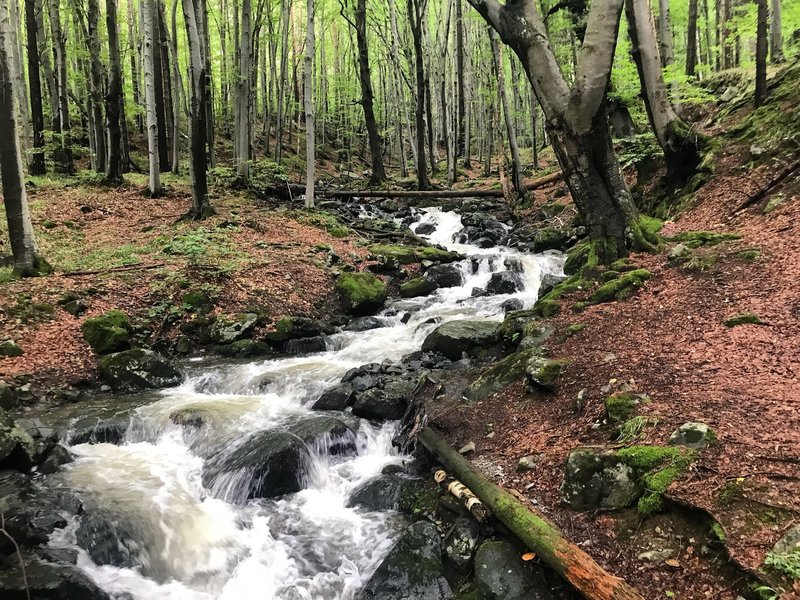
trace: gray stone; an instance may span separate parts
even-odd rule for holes
[[[422,351],[437,351],[453,360],[461,360],[463,352],[474,356],[481,350],[496,343],[498,323],[493,321],[476,319],[468,319],[447,322],[438,327],[430,334],[425,339],[422,346]]]
[[[697,422],[687,422],[676,429],[669,438],[669,445],[675,445],[684,446],[691,449],[701,449],[705,448],[716,441],[716,436],[712,429],[705,424]]]
[[[521,558],[522,553],[508,542],[501,540],[488,540],[481,544],[475,556],[475,581],[478,588],[488,600],[548,600],[555,599],[545,579],[542,567],[532,562],[524,562]]]
[[[474,554],[480,540],[480,527],[473,518],[463,518],[458,519],[445,539],[444,544],[444,555],[459,568],[462,572],[466,573],[471,570],[471,565]]]
[[[458,266],[450,264],[432,266],[425,271],[425,277],[435,282],[440,288],[457,287],[462,285],[464,281],[464,277],[462,271]]]
[[[302,439],[308,447],[322,454],[337,455],[356,454],[356,434],[349,426],[339,419],[326,416],[319,416],[305,419],[289,427],[289,432]]]
[[[325,339],[321,336],[316,336],[314,337],[302,338],[289,340],[284,345],[283,350],[288,354],[295,355],[299,355],[323,352],[326,350],[326,344]]]
[[[408,405],[408,401],[407,397],[395,394],[388,394],[383,390],[375,388],[369,388],[355,394],[355,400],[352,411],[354,415],[367,419],[374,420],[394,420],[402,418]]]
[[[571,452],[567,460],[561,492],[562,498],[567,505],[576,510],[593,510],[597,509],[612,510],[626,507],[634,503],[641,494],[642,490],[633,469],[622,461],[611,451],[599,451],[587,448],[579,448]]]
[[[341,383],[325,391],[314,404],[312,407],[313,410],[334,410],[343,411],[351,404],[354,398],[353,386],[349,383]]]
[[[329,333],[332,331],[320,321],[311,318],[300,316],[284,316],[275,323],[274,331],[267,333],[265,339],[271,343],[282,343],[292,339],[309,338],[319,336],[324,333]]]
[[[673,261],[684,257],[691,254],[691,249],[682,243],[678,243],[668,252],[667,256],[668,260]]]
[[[541,459],[541,455],[528,455],[520,458],[517,467],[517,471],[531,471],[535,469]]]
[[[36,445],[31,436],[8,415],[4,409],[0,409],[0,468],[9,468],[21,471],[26,471],[32,467],[35,461],[36,451]]]
[[[252,333],[256,326],[258,318],[256,314],[250,313],[244,313],[239,315],[229,316],[219,316],[210,327],[208,333],[210,340],[216,344],[229,344],[242,339],[249,337]]]
[[[533,356],[528,361],[526,365],[526,374],[529,384],[533,387],[548,391],[554,390],[558,379],[560,377],[562,369],[566,366],[566,362],[562,360],[549,359],[539,356]]]
[[[110,596],[104,592],[75,566],[59,564],[52,564],[29,556],[25,561],[25,575],[16,565],[0,571],[0,596],[5,600],[26,600],[31,598],[53,600],[110,600]]]
[[[522,279],[518,273],[506,270],[497,272],[492,275],[486,287],[487,291],[494,294],[512,294],[523,289],[523,283]]]
[[[103,356],[98,360],[98,370],[101,378],[115,390],[137,389],[151,389],[175,386],[182,382],[183,376],[173,365],[164,358],[152,351],[138,348]]]
[[[402,298],[412,298],[424,296],[431,294],[439,287],[436,282],[424,276],[414,278],[402,284],[398,290]]]
[[[18,402],[16,391],[12,385],[0,379],[0,409],[4,409],[8,410],[16,407]]]
[[[786,534],[776,543],[772,550],[772,553],[781,555],[800,552],[800,525],[796,525],[796,526],[788,530]]]
[[[382,474],[358,486],[351,495],[347,507],[358,507],[368,511],[387,511],[399,509],[403,481],[399,476],[388,474]]]

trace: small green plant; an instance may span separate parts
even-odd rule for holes
[[[744,497],[744,486],[745,480],[742,478],[738,478],[727,482],[720,489],[717,496],[719,503],[724,506],[730,506],[739,500]]]
[[[619,430],[618,442],[627,444],[636,441],[642,434],[646,428],[656,426],[658,422],[658,418],[650,418],[642,416],[636,416],[623,423]]]
[[[769,567],[789,577],[794,580],[800,580],[800,550],[793,550],[792,552],[786,553],[777,553],[771,552],[767,554],[764,564]]]
[[[716,520],[711,524],[710,531],[712,536],[718,541],[723,542],[726,540],[726,534],[724,530],[720,524]]]
[[[655,136],[652,132],[648,131],[647,133],[637,134],[630,137],[619,140],[619,149],[618,154],[621,165],[625,168],[647,161],[656,159],[662,155],[662,151]]]

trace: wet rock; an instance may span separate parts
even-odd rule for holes
[[[540,356],[533,356],[528,361],[526,368],[526,374],[528,382],[533,388],[537,388],[546,391],[553,391],[564,367],[569,363],[563,360],[548,359]]]
[[[207,461],[203,469],[202,482],[205,487],[210,489],[214,496],[234,503],[243,503],[250,498],[269,498],[297,492],[303,489],[310,457],[308,449],[302,439],[288,432],[274,431],[263,431],[249,437],[240,443],[226,447]]]
[[[352,411],[354,415],[367,419],[380,421],[385,420],[394,420],[402,418],[408,405],[408,401],[406,395],[389,394],[385,390],[374,388],[370,388],[355,394],[355,400]]]
[[[435,282],[438,286],[443,288],[452,287],[457,287],[463,285],[464,277],[462,271],[458,266],[450,264],[444,265],[434,265],[425,271],[425,277]]]
[[[385,327],[386,323],[378,317],[361,317],[352,320],[343,328],[347,331],[360,332]]]
[[[637,500],[642,491],[633,468],[624,462],[613,452],[582,448],[571,451],[567,460],[561,492],[563,501],[571,508],[578,510],[592,510],[599,509],[612,510],[627,507]]]
[[[126,568],[135,568],[141,564],[149,565],[150,561],[146,547],[138,542],[142,535],[122,519],[105,515],[96,511],[89,511],[82,516],[81,522],[76,532],[76,540],[79,545],[88,552],[94,562],[99,565],[110,565]]]
[[[80,328],[85,340],[99,356],[129,349],[131,345],[130,340],[133,329],[126,314],[118,310],[111,310],[99,316],[86,319]]]
[[[490,295],[488,291],[484,288],[477,287],[473,287],[471,291],[471,297],[482,297]]]
[[[669,445],[675,445],[684,446],[691,449],[702,449],[712,444],[716,441],[716,436],[713,430],[707,424],[696,422],[687,422],[676,429],[672,434],[669,440]]]
[[[284,345],[284,352],[293,355],[298,355],[322,352],[326,351],[326,344],[325,339],[321,336],[315,336],[306,338],[294,339],[287,341]]]
[[[37,468],[38,472],[44,474],[50,474],[54,473],[63,465],[73,462],[74,459],[72,455],[64,446],[57,444],[50,451],[41,463]]]
[[[524,456],[519,459],[517,467],[517,471],[530,471],[535,470],[542,457],[541,455],[527,455],[529,456]]]
[[[387,511],[399,509],[403,482],[403,478],[390,474],[382,474],[358,486],[351,495],[347,507],[357,507],[369,511]]]
[[[124,438],[127,431],[130,425],[130,417],[126,415],[121,415],[108,419],[99,420],[93,417],[88,417],[80,420],[74,425],[73,430],[68,437],[69,445],[75,445],[87,443],[91,444],[98,443],[120,444]]]
[[[444,544],[444,555],[464,573],[470,573],[473,556],[480,540],[480,527],[474,519],[462,517],[458,519],[445,539]]]
[[[355,316],[367,316],[379,310],[386,301],[387,293],[385,283],[375,276],[369,273],[359,272],[361,273],[342,273],[337,280],[336,291],[346,312]]]
[[[427,336],[422,345],[422,351],[435,351],[440,353],[452,360],[461,360],[463,352],[472,355],[478,354],[481,350],[496,343],[498,323],[493,321],[474,319],[466,319],[444,323]]]
[[[331,329],[318,320],[306,317],[298,316],[284,316],[275,323],[274,330],[266,334],[265,339],[271,343],[282,343],[294,339],[317,337],[325,333],[332,333]]]
[[[429,295],[439,287],[437,283],[426,277],[424,276],[414,278],[401,285],[399,290],[401,297],[406,298],[411,298]]]
[[[62,564],[52,564],[33,557],[27,557],[25,561],[25,576],[20,568],[14,566],[0,571],[0,595],[5,600],[27,600],[31,598],[36,599],[59,600],[110,600],[110,596],[104,592],[75,566]]]
[[[23,350],[15,341],[11,340],[6,340],[1,342],[0,343],[0,356],[9,357],[17,357],[23,355]]]
[[[523,281],[519,274],[511,271],[506,270],[497,272],[492,275],[486,287],[487,291],[494,294],[513,294],[523,289]]]
[[[334,410],[343,411],[353,402],[354,398],[353,386],[349,383],[340,383],[330,389],[325,391],[314,404],[312,407],[313,410]]]
[[[521,299],[515,298],[511,298],[504,301],[500,306],[504,313],[507,313],[522,310],[524,305]]]
[[[398,543],[380,565],[372,577],[357,597],[360,600],[378,599],[383,600],[443,600],[450,597],[453,592],[443,574],[443,566],[441,556],[441,543],[436,526],[427,521],[419,521],[408,528]]]
[[[471,401],[481,400],[499,391],[508,385],[521,379],[525,374],[525,370],[529,360],[538,354],[538,349],[529,349],[512,354],[497,362],[483,372],[480,377],[471,383],[464,392],[464,397]]]
[[[35,464],[36,448],[34,441],[29,434],[10,417],[5,410],[0,409],[0,468],[9,468],[24,472],[28,470]]]
[[[545,579],[542,567],[532,562],[521,561],[521,552],[508,542],[501,540],[487,540],[480,545],[475,557],[475,584],[485,598],[492,600],[546,600],[555,599]]]
[[[193,428],[197,429],[206,425],[206,415],[204,410],[191,407],[185,407],[174,411],[169,415],[170,421],[175,424],[187,428]]]
[[[56,445],[58,441],[58,435],[54,429],[37,418],[21,418],[16,420],[17,426],[23,430],[30,436],[33,441],[33,457],[34,462],[38,463],[42,461]]]
[[[433,233],[436,229],[436,225],[433,223],[419,223],[414,230],[417,235],[429,235]]]
[[[255,358],[273,355],[275,351],[266,343],[250,339],[242,339],[229,344],[219,345],[213,347],[214,352],[226,358]]]
[[[0,379],[0,409],[4,409],[8,410],[16,407],[18,402],[17,394],[15,388],[10,384]]]
[[[212,323],[208,330],[208,337],[212,343],[220,345],[230,344],[239,340],[250,337],[256,326],[258,317],[253,313],[242,313],[242,314],[227,316],[220,316]]]
[[[356,434],[349,426],[342,421],[333,417],[322,416],[306,419],[288,428],[289,432],[298,437],[310,448],[315,449],[322,454],[337,455],[347,455],[356,453]]]
[[[171,387],[180,384],[183,379],[182,374],[168,361],[153,351],[142,349],[133,349],[104,356],[98,362],[98,370],[101,378],[113,388],[117,390]]]

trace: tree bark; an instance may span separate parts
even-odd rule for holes
[[[305,208],[311,208],[315,206],[314,188],[315,180],[315,133],[313,93],[313,77],[315,46],[314,17],[314,0],[307,0],[307,17],[306,44],[304,62],[304,101],[306,134],[306,177]]]
[[[94,171],[101,173],[106,173],[106,161],[107,157],[105,124],[103,114],[103,101],[104,71],[100,55],[101,51],[99,29],[100,22],[99,17],[100,10],[98,0],[88,0],[87,18],[88,24],[87,40],[89,45],[90,71],[90,113],[92,126],[91,131],[94,141],[94,155],[91,160]]]
[[[278,86],[277,121],[276,126],[276,143],[274,157],[275,162],[280,162],[282,156],[283,146],[283,135],[285,116],[285,100],[287,83],[289,40],[290,0],[281,0],[281,8],[282,40],[280,66],[280,72]]]
[[[407,0],[408,15],[412,31],[415,57],[415,73],[417,86],[416,117],[417,178],[418,188],[421,190],[430,189],[431,185],[428,178],[425,151],[425,101],[426,91],[422,44],[422,17],[420,7],[420,1],[424,2],[426,0]]]
[[[545,563],[589,600],[644,600],[640,594],[623,580],[611,574],[595,562],[593,558],[572,542],[547,519],[524,505],[512,495],[489,480],[474,466],[454,450],[429,427],[419,433],[418,440],[443,465],[478,497],[488,509]]]
[[[54,159],[57,171],[62,173],[71,174],[75,172],[72,153],[69,112],[68,95],[67,66],[65,50],[66,46],[66,33],[62,30],[60,16],[60,0],[48,0],[48,6],[55,65],[55,73],[58,101],[57,131],[53,131],[58,139],[55,144]]]
[[[252,70],[251,62],[252,56],[252,14],[251,0],[243,0],[240,26],[239,53],[239,70],[236,89],[235,120],[234,132],[235,136],[235,146],[234,153],[237,175],[243,182],[249,178],[250,140],[252,125],[250,117],[251,78]]]
[[[782,29],[782,17],[781,0],[771,0],[770,38],[770,59],[773,64],[779,64],[785,61],[783,50]]]
[[[128,0],[128,10],[127,14],[128,30],[128,49],[130,62],[132,91],[134,104],[136,108],[135,122],[139,132],[143,134],[144,128],[144,121],[142,111],[140,110],[141,104],[140,77],[140,65],[141,49],[140,42],[134,41],[139,39],[136,29],[136,15],[133,0]]]
[[[697,49],[697,36],[698,4],[698,0],[689,0],[687,33],[686,72],[687,77],[694,77],[696,73],[697,59],[698,54]]]
[[[201,23],[205,15],[203,0],[183,0],[182,3],[188,44],[189,64],[189,103],[190,171],[192,195],[192,206],[189,215],[195,219],[204,219],[213,214],[208,197],[207,178],[207,115],[206,110],[207,106],[206,95],[208,87],[206,69],[207,61]]]
[[[767,98],[767,61],[768,39],[768,0],[755,0],[757,7],[756,61],[755,105],[758,107],[764,104]]]
[[[25,0],[25,15],[27,38],[27,55],[28,77],[30,90],[31,112],[33,131],[33,150],[29,167],[31,175],[44,175],[46,171],[44,152],[44,120],[38,50],[38,28],[36,14],[35,0]]]
[[[51,119],[49,127],[51,131],[56,131],[58,126],[57,122],[59,106],[58,99],[58,94],[55,76],[50,58],[52,54],[52,48],[47,44],[46,33],[44,23],[44,13],[45,9],[41,0],[34,0],[34,4],[36,27],[39,34],[37,38],[39,64],[46,83],[51,112]]]
[[[171,125],[170,115],[168,114],[171,103],[171,92],[169,82],[168,46],[166,42],[163,5],[162,0],[154,0],[154,11],[153,54],[156,116],[158,127],[157,137],[158,143],[159,169],[163,172],[169,172],[171,167],[169,143],[169,129]]]
[[[671,103],[663,77],[653,21],[647,0],[625,0],[626,12],[629,24],[628,28],[632,46],[632,54],[638,70],[645,104],[650,123],[664,153],[669,178],[673,181],[682,183],[694,173],[701,160],[700,151],[705,140],[677,115]]]
[[[105,99],[108,130],[108,163],[106,173],[109,184],[120,185],[123,181],[123,169],[120,121],[124,98],[122,89],[120,53],[117,26],[117,0],[106,0],[106,18],[109,46],[109,68],[108,91]]]
[[[155,55],[155,47],[157,43],[157,11],[154,0],[143,0],[142,7],[143,14],[145,98],[146,110],[146,123],[148,146],[149,168],[149,175],[148,192],[151,197],[159,197],[162,193],[160,178],[159,158],[160,154],[159,141],[159,121],[157,115],[158,108],[156,99],[158,78],[155,67],[160,64]]]
[[[12,69],[11,45],[14,41],[16,33],[10,31],[10,17],[7,4],[3,2],[0,6],[0,138],[3,142],[0,146],[0,175],[10,243],[13,257],[13,271],[19,276],[34,276],[50,270],[49,265],[40,257],[29,212],[24,182],[22,158],[18,139]]]
[[[177,9],[179,0],[173,0],[171,12],[171,44],[170,48],[171,52],[172,76],[173,117],[172,126],[172,161],[171,170],[173,174],[178,174],[180,169],[180,117],[181,113],[184,109],[184,103],[181,98],[185,98],[179,62],[178,46]]]
[[[672,28],[670,14],[669,0],[659,0],[659,18],[658,23],[660,47],[661,63],[663,68],[670,66],[674,61],[674,48]]]
[[[456,150],[457,156],[464,156],[465,136],[465,120],[466,112],[464,56],[464,32],[462,0],[454,0],[456,9],[456,69],[457,91],[457,141]]]

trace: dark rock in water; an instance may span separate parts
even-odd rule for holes
[[[501,303],[500,307],[505,313],[522,310],[524,305],[521,299],[515,298],[511,298]]]
[[[169,417],[171,422],[177,425],[187,428],[200,428],[206,425],[206,416],[202,410],[190,407],[174,410]]]
[[[100,420],[93,417],[87,417],[77,422],[74,426],[72,433],[68,437],[69,445],[75,445],[87,443],[108,443],[117,445],[121,443],[130,425],[131,421],[129,415],[121,415],[110,419]]]
[[[496,340],[496,335],[498,327],[498,323],[492,321],[475,319],[468,319],[447,322],[437,328],[423,341],[422,351],[437,351],[453,360],[459,360],[465,352],[472,355],[476,354],[479,350],[492,345]]]
[[[348,502],[347,507],[358,507],[370,511],[386,511],[399,510],[403,479],[395,475],[380,475],[364,483],[354,490]]]
[[[524,264],[520,258],[511,256],[512,257],[506,257],[503,262],[507,270],[517,273],[521,273],[524,272]]]
[[[72,455],[64,446],[57,444],[52,448],[38,467],[38,472],[44,474],[51,474],[56,472],[60,466],[73,462],[74,459]]]
[[[546,273],[542,275],[538,292],[538,298],[540,298],[552,291],[555,286],[567,279],[567,275],[559,275],[552,273]]]
[[[0,596],[5,600],[27,600],[31,598],[35,600],[43,599],[52,600],[111,600],[110,596],[104,592],[75,566],[62,564],[52,564],[29,556],[25,561],[25,576],[20,568],[16,566],[0,571]]]
[[[437,283],[425,276],[414,278],[401,285],[399,289],[401,297],[406,298],[411,298],[429,295],[439,287]]]
[[[473,287],[471,293],[471,297],[482,297],[490,295],[488,291],[484,288],[477,287]]]
[[[266,343],[250,339],[242,339],[229,344],[214,346],[213,351],[220,355],[229,358],[254,358],[272,355],[275,351]]]
[[[480,540],[480,527],[474,519],[461,517],[456,522],[447,536],[444,543],[444,555],[464,573],[470,573],[473,556]]]
[[[357,597],[360,600],[378,599],[383,600],[443,600],[452,596],[452,591],[443,574],[440,539],[436,526],[427,521],[419,521],[408,528],[398,543],[380,565],[372,577]]]
[[[324,333],[332,333],[331,329],[318,320],[306,317],[298,316],[284,316],[275,323],[274,331],[267,333],[265,337],[270,343],[281,343],[293,339],[316,337]]]
[[[433,281],[441,288],[462,286],[464,280],[463,273],[456,265],[450,264],[444,265],[434,265],[425,271],[425,277]]]
[[[304,487],[308,463],[310,456],[306,446],[302,439],[288,432],[272,431],[263,431],[249,437],[240,443],[225,448],[205,463],[202,476],[202,484],[211,490],[214,496],[230,502],[242,503],[251,498],[269,498],[300,491]]]
[[[27,432],[34,442],[34,453],[33,458],[36,463],[42,462],[49,452],[54,448],[58,441],[58,435],[54,429],[37,418],[21,418],[16,420],[17,426]]]
[[[37,445],[25,429],[19,426],[4,410],[0,408],[0,468],[9,468],[24,472],[28,470],[35,464],[37,453]]]
[[[420,223],[414,230],[417,235],[429,235],[433,233],[436,229],[435,224],[431,223]]]
[[[342,421],[332,417],[320,416],[306,419],[290,427],[289,431],[304,441],[309,448],[316,449],[321,453],[333,455],[356,454],[356,434],[349,426]]]
[[[116,390],[171,387],[180,384],[184,376],[168,361],[153,351],[142,349],[133,349],[102,357],[98,362],[98,369],[102,379]]]
[[[351,404],[354,398],[353,393],[353,387],[348,383],[340,383],[330,389],[325,391],[315,403],[312,407],[313,410],[334,410],[343,411]]]
[[[475,556],[475,582],[481,593],[489,600],[555,600],[556,596],[550,590],[544,575],[542,567],[532,562],[525,562],[520,558],[521,553],[508,542],[500,540],[488,540],[481,544]]]
[[[402,418],[408,405],[408,401],[406,397],[387,394],[384,390],[372,388],[356,393],[355,400],[352,411],[354,415],[364,418],[374,420],[394,420]]]
[[[93,511],[83,515],[81,523],[76,532],[77,543],[88,552],[94,562],[100,565],[111,565],[119,567],[133,568],[150,562],[147,550],[138,542],[139,535],[121,519],[108,517]]]
[[[523,289],[523,282],[519,274],[511,271],[501,271],[493,274],[488,282],[486,290],[494,294],[512,294]]]
[[[491,238],[485,237],[481,237],[472,243],[480,248],[485,249],[493,248],[497,245],[497,241]]]
[[[386,323],[378,317],[361,317],[352,320],[343,328],[347,331],[360,332],[385,327]]]
[[[210,327],[208,331],[208,336],[212,343],[223,345],[231,343],[249,337],[252,333],[256,326],[258,317],[253,313],[245,313],[231,316],[219,316]]]
[[[312,337],[288,340],[284,345],[284,351],[288,354],[295,355],[308,354],[322,352],[326,351],[326,344],[324,339],[321,335],[320,336]]]

